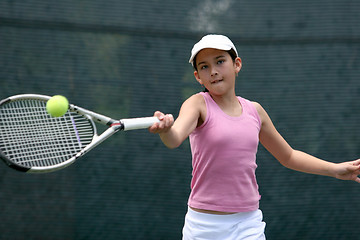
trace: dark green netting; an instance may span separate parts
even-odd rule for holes
[[[199,1],[106,1],[2,0],[0,6],[0,99],[20,93],[34,93],[50,95],[61,94],[67,96],[71,102],[115,118],[147,116],[158,110],[176,115],[184,99],[201,90],[194,78],[191,66],[187,63],[192,45],[205,33],[220,33],[228,35],[235,43],[243,62],[237,85],[237,94],[261,103],[268,112],[278,129],[293,147],[333,162],[356,159],[360,156],[359,138],[360,100],[360,2],[353,0],[289,1],[280,0],[266,1],[203,0]],[[24,175],[4,166],[0,167],[1,184],[0,197],[0,239],[180,239],[191,178],[191,157],[187,140],[177,150],[168,150],[157,137],[142,130],[118,134],[68,168],[58,172],[42,175]],[[330,178],[304,174],[285,169],[268,152],[259,147],[257,176],[262,197],[261,205],[267,225],[266,234],[269,240],[294,239],[358,239],[357,215],[359,208],[360,187],[355,183],[340,181]]]

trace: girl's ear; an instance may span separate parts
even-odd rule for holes
[[[203,85],[203,83],[199,76],[198,72],[196,71],[194,71],[194,75],[197,81],[202,85]]]
[[[235,59],[235,64],[234,62],[235,65],[235,69],[237,74],[241,69],[242,67],[242,61],[240,57],[238,57]]]

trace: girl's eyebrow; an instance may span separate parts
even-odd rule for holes
[[[225,56],[226,55],[222,55],[215,57],[215,61],[216,60],[220,58],[224,58]],[[201,62],[197,63],[197,67],[198,66],[202,64],[206,64],[206,61]]]

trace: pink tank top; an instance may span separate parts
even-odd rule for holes
[[[209,210],[228,212],[243,212],[252,211],[258,209],[260,197],[256,180],[255,171],[257,167],[256,160],[256,156],[259,140],[259,133],[261,126],[261,120],[254,105],[248,100],[238,97],[240,103],[242,107],[242,114],[238,117],[233,117],[225,114],[208,93],[200,93],[204,97],[207,108],[206,118],[203,124],[192,132],[189,137],[191,147],[193,168],[191,186],[191,192],[188,203],[190,207]]]

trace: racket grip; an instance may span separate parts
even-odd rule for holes
[[[156,117],[144,117],[140,118],[136,118],[122,119],[120,120],[124,127],[124,131],[140,129],[144,129],[149,127],[153,125],[154,123],[159,122],[159,119]]]

